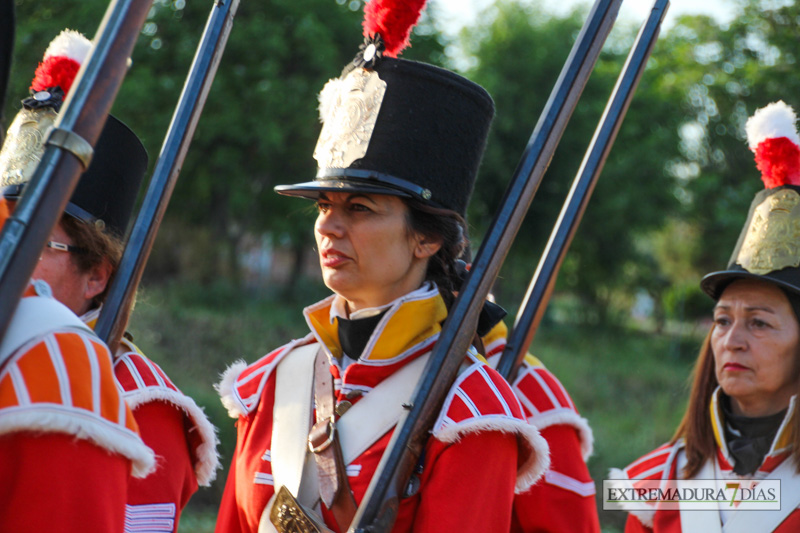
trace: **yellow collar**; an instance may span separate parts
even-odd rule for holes
[[[713,431],[716,443],[723,454],[727,462],[733,465],[733,460],[729,453],[726,440],[724,434],[724,413],[720,401],[721,387],[717,387],[712,396],[710,406],[710,414]],[[791,422],[796,405],[796,396],[792,396],[786,414],[766,457],[772,457],[785,452],[791,447]]]
[[[447,315],[447,310],[437,288],[431,283],[396,300],[387,306],[387,311],[376,327],[362,354],[358,362],[385,365],[402,358],[407,352],[440,332],[442,323]],[[341,358],[342,350],[338,335],[338,319],[331,309],[340,303],[336,300],[342,297],[335,295],[303,310],[307,322],[317,340],[327,347],[333,357]]]

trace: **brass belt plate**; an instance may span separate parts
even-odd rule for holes
[[[285,486],[281,486],[277,494],[270,513],[270,520],[277,530],[281,533],[324,533],[328,528],[321,529],[296,500],[289,490]]]

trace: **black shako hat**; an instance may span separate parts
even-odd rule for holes
[[[749,146],[755,153],[755,159],[766,189],[756,194],[750,206],[748,216],[726,269],[708,274],[701,280],[701,288],[715,300],[719,299],[726,287],[735,280],[744,278],[759,279],[771,282],[792,294],[800,294],[800,139],[795,128],[796,116],[791,107],[780,101],[760,109],[747,121],[746,128]]]
[[[403,6],[389,6],[373,0],[366,4],[365,41],[362,50],[338,78],[328,82],[320,95],[320,113],[323,127],[314,155],[318,163],[317,176],[313,181],[291,185],[280,185],[274,188],[279,194],[316,199],[322,191],[378,193],[414,198],[434,206],[450,209],[464,216],[477,174],[494,112],[494,105],[490,96],[482,87],[455,73],[428,64],[389,57],[397,54],[407,42],[408,26],[403,43],[395,35],[398,30],[375,19],[389,16],[392,10]]]
[[[19,111],[10,127],[0,155],[0,186],[6,199],[16,201],[22,194],[44,152],[44,143],[49,129],[53,124],[84,58],[87,56],[92,44],[79,33],[67,30],[63,32],[50,44],[31,86],[32,97],[23,100],[23,109]],[[96,225],[119,237],[124,237],[147,165],[147,154],[140,140],[124,123],[109,115],[95,147],[90,166],[82,175],[64,212],[84,222]]]

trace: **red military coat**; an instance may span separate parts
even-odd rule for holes
[[[713,461],[715,479],[729,479],[733,481],[745,479],[762,480],[786,461],[791,461],[791,422],[795,408],[795,396],[793,398],[783,423],[773,443],[762,464],[754,474],[749,476],[739,476],[733,472],[733,460],[728,451],[723,429],[724,413],[717,403],[721,389],[718,388],[713,397],[710,412],[711,419],[717,445],[717,453]],[[680,478],[678,465],[679,455],[683,454],[683,439],[676,442],[665,444],[635,461],[622,470],[614,469],[609,476],[614,479],[630,480],[635,487],[637,480],[674,480]],[[655,508],[648,510],[636,510],[630,511],[625,529],[625,533],[688,533],[694,528],[682,526],[680,510]],[[800,510],[796,508],[774,529],[767,528],[761,523],[759,533],[787,533],[800,531]],[[721,525],[732,529],[731,522],[738,512],[734,510],[718,512]],[[771,511],[758,511],[762,516],[768,515]],[[716,511],[702,511],[707,514]],[[754,511],[740,511],[750,513]]]
[[[65,312],[80,326],[77,317],[50,296],[49,286],[37,281],[27,291],[25,300],[40,305],[31,318],[18,310],[3,340],[18,334],[28,339],[13,349],[0,370],[0,494],[0,529],[7,531],[77,533],[117,533],[123,530],[129,476],[143,477],[154,468],[154,456],[139,437],[137,425],[114,380],[111,357],[106,346],[88,331],[56,318]],[[35,323],[37,332],[29,335]]]
[[[595,485],[590,476],[586,462],[593,450],[593,436],[589,424],[578,412],[567,391],[556,377],[535,357],[527,355],[513,382],[513,388],[521,402],[525,416],[529,423],[541,432],[550,449],[550,467],[536,484],[515,497],[511,533],[541,532],[583,532],[600,533],[600,528],[595,495]],[[506,344],[507,327],[501,322],[483,339],[489,364],[495,367]]]
[[[126,527],[132,532],[143,528],[149,533],[177,533],[181,511],[200,485],[208,486],[215,477],[219,464],[216,448],[217,440],[214,428],[195,401],[181,392],[159,366],[147,357],[130,341],[123,339],[114,357],[114,373],[124,399],[132,410],[143,440],[156,453],[157,469],[144,479],[130,479],[128,490]],[[101,309],[96,309],[80,317],[88,325],[94,328]]]
[[[514,490],[526,490],[547,466],[547,449],[538,432],[524,421],[522,409],[508,384],[484,363],[471,356],[465,359],[465,368],[452,388],[425,448],[419,489],[414,496],[401,501],[398,518],[392,531],[438,532],[457,531],[465,533],[509,530]],[[431,351],[439,335],[447,311],[435,287],[425,287],[391,303],[359,359],[342,369],[338,359],[341,355],[336,320],[337,297],[331,297],[305,310],[305,316],[313,334],[305,339],[295,341],[269,354],[250,366],[242,364],[230,368],[218,388],[223,395],[223,402],[237,419],[237,446],[219,513],[216,532],[255,532],[264,509],[275,491],[271,457],[276,379],[276,367],[295,346],[310,343],[321,343],[330,358],[339,403],[348,396],[356,405],[384,380],[403,367]],[[357,504],[362,499],[391,435],[390,430],[346,466],[349,482]],[[323,506],[322,513],[329,529],[338,530],[329,512]],[[362,394],[353,399],[353,390]]]

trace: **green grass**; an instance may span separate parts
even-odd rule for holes
[[[588,419],[595,435],[595,452],[589,463],[590,471],[599,489],[610,467],[622,467],[669,439],[682,416],[687,394],[687,379],[701,339],[689,334],[692,329],[671,328],[669,335],[658,335],[635,329],[572,325],[545,321],[530,348],[564,384],[584,417]],[[146,288],[140,295],[130,328],[140,348],[163,367],[177,385],[203,407],[214,425],[219,428],[222,460],[226,470],[235,445],[235,429],[212,387],[220,373],[236,359],[251,362],[292,338],[303,336],[308,331],[301,313],[303,306],[326,296],[325,288],[310,284],[295,298],[239,289],[221,283],[210,286],[193,286],[177,284]],[[216,510],[224,487],[225,471],[221,471],[211,487],[200,489],[183,512],[180,532],[204,533],[213,531]],[[602,529],[610,533],[622,531],[625,515],[617,512],[601,512]]]
[[[590,422],[595,438],[594,453],[588,464],[599,494],[610,467],[621,468],[669,439],[682,417],[687,395],[687,379],[700,341],[692,337],[677,344],[674,338],[628,329],[559,325],[550,324],[546,329],[540,329],[531,349],[563,383],[581,413]],[[599,511],[604,532],[620,531],[624,528],[625,513]]]

